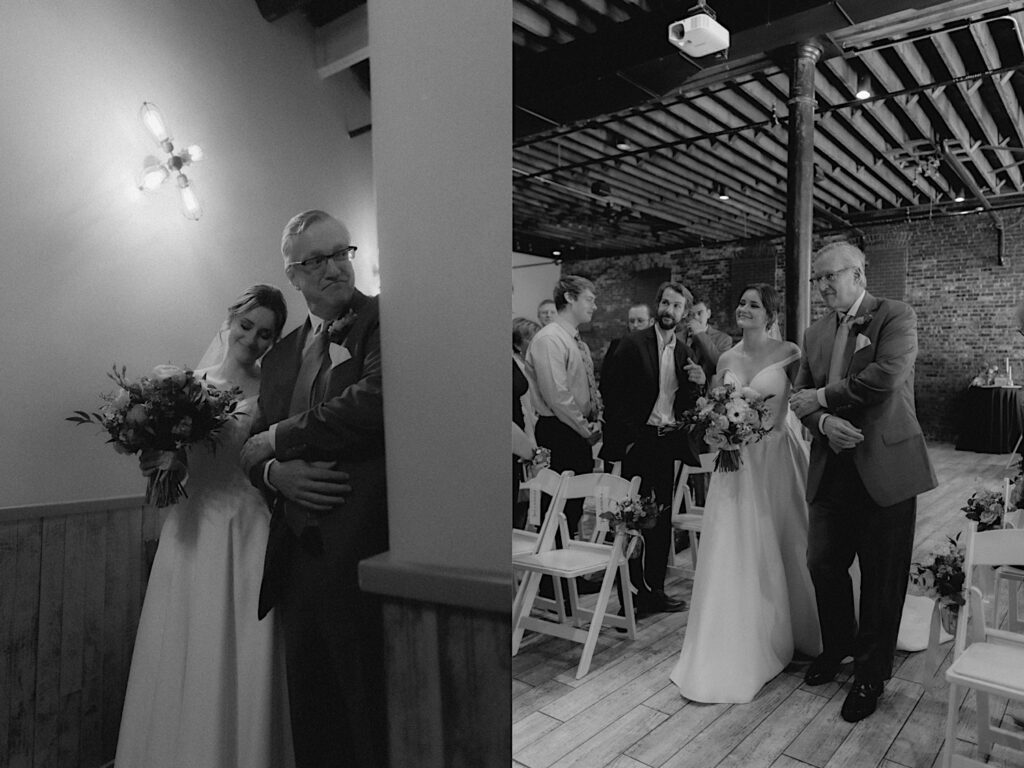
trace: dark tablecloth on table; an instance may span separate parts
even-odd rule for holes
[[[1021,435],[1024,422],[1024,398],[1019,387],[971,387],[961,397],[960,430],[955,449],[983,453],[1007,454],[1013,451]]]

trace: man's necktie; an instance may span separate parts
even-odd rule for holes
[[[844,378],[844,360],[845,350],[849,336],[849,325],[850,315],[847,313],[842,316],[838,323],[830,360],[828,377],[827,382],[829,384]]]
[[[327,338],[326,329],[328,324],[324,323],[321,328],[307,344],[304,351],[299,371],[293,391],[290,409],[291,415],[306,411],[317,402],[316,394],[316,383],[321,371],[327,346]]]
[[[597,385],[593,363],[589,348],[577,333],[574,338],[582,357],[587,377],[590,402],[590,413],[585,415],[592,420],[598,419],[603,409],[600,393]]]

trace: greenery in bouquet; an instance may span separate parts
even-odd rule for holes
[[[67,420],[77,424],[97,424],[106,431],[115,450],[124,454],[142,453],[143,472],[148,476],[146,502],[161,507],[170,506],[186,495],[184,483],[187,473],[186,449],[197,443],[205,443],[215,449],[220,430],[228,420],[235,417],[241,391],[237,388],[224,389],[211,384],[191,370],[171,365],[158,365],[149,376],[129,380],[124,366],[119,370],[116,365],[108,375],[118,386],[118,391],[101,396],[104,403],[97,412],[76,411]]]
[[[771,412],[766,402],[772,395],[765,396],[750,387],[740,387],[730,381],[709,390],[706,396],[698,398],[695,408],[685,413],[683,419],[698,436],[702,438],[709,448],[718,451],[715,460],[715,470],[720,471],[737,471],[742,463],[740,449],[749,444],[758,441],[771,430]]]
[[[977,521],[978,526],[978,532],[1002,528],[1005,510],[1003,493],[989,490],[976,490],[967,501],[966,505],[961,509],[969,520]]]
[[[637,544],[641,540],[641,532],[654,527],[658,517],[664,510],[665,505],[660,506],[656,504],[653,493],[643,498],[634,496],[616,503],[612,509],[601,513],[600,517],[608,521],[611,529],[617,533],[622,532],[628,535],[625,544],[627,557],[633,557],[639,554]]]
[[[965,574],[964,569],[964,548],[959,545],[960,532],[954,537],[946,537],[946,542],[934,550],[926,562],[915,562],[911,564],[910,580],[920,594],[938,599],[943,602],[959,606],[965,604],[964,589]]]

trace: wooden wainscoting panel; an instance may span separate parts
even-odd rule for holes
[[[113,759],[134,638],[145,586],[143,559],[143,508],[140,500],[115,499],[105,506],[100,501],[27,508],[22,519],[9,507],[0,518],[0,695],[0,766],[15,768],[47,768],[51,766],[100,767]],[[156,517],[152,517],[148,531],[153,534]]]
[[[79,764],[80,731],[84,654],[83,635],[85,582],[83,569],[86,561],[85,538],[85,520],[80,516],[64,517],[65,531],[64,562],[62,592],[62,614],[60,632],[60,701],[58,727],[58,766]]]
[[[10,753],[10,739],[9,724],[11,720],[11,706],[14,685],[13,668],[13,622],[9,618],[14,616],[15,603],[17,592],[16,570],[17,562],[17,526],[9,524],[0,524],[0,760],[5,762]]]
[[[9,727],[9,768],[32,768],[35,721],[35,686],[37,635],[39,612],[39,585],[42,523],[38,520],[13,523],[17,531],[17,544],[15,584],[15,602],[13,619],[11,649],[11,697]]]
[[[387,690],[389,749],[389,760],[392,766],[418,765],[424,768],[443,765],[442,685],[439,658],[436,608],[413,602],[385,599],[383,603],[384,634],[387,639]]]
[[[85,516],[85,544],[86,560],[83,564],[82,579],[84,583],[82,648],[83,670],[81,707],[80,752],[82,766],[96,766],[113,757],[113,753],[104,752],[102,724],[104,707],[104,613],[106,582],[105,564],[107,559],[106,532],[106,513]]]
[[[34,766],[58,765],[57,744],[60,697],[61,642],[61,615],[63,604],[63,590],[65,535],[65,518],[42,518],[39,584],[39,617],[36,656],[35,732],[33,742]]]
[[[414,765],[418,768],[485,768],[508,765],[511,747],[510,696],[509,689],[511,636],[507,614],[385,597],[384,602],[385,634],[388,642],[387,669],[390,762],[392,766]]]
[[[444,721],[456,726],[448,729],[446,756],[448,765],[467,766],[501,765],[511,756],[511,695],[508,685],[511,675],[511,658],[509,652],[511,637],[508,621],[496,621],[493,614],[484,614],[464,609],[446,607],[441,609],[442,620],[439,628],[442,634],[440,645],[445,682],[443,699]],[[490,738],[481,741],[480,734],[489,734]]]

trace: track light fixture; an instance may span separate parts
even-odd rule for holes
[[[198,220],[202,214],[202,208],[191,182],[183,171],[185,167],[202,159],[203,154],[199,145],[191,145],[184,149],[176,151],[162,114],[155,104],[144,102],[140,110],[140,119],[149,134],[167,155],[163,161],[151,155],[145,158],[143,170],[139,178],[139,190],[150,191],[157,189],[175,174],[183,215],[192,220]]]
[[[713,191],[715,197],[720,201],[728,201],[730,197],[725,188],[723,184],[719,183],[714,186]]]
[[[965,201],[965,194],[963,190],[956,190],[953,195],[953,200],[957,203],[961,203]]]
[[[870,87],[870,79],[868,75],[864,74],[860,74],[857,78],[857,82],[855,94],[855,98],[859,100],[866,100],[872,97],[872,93]]]

